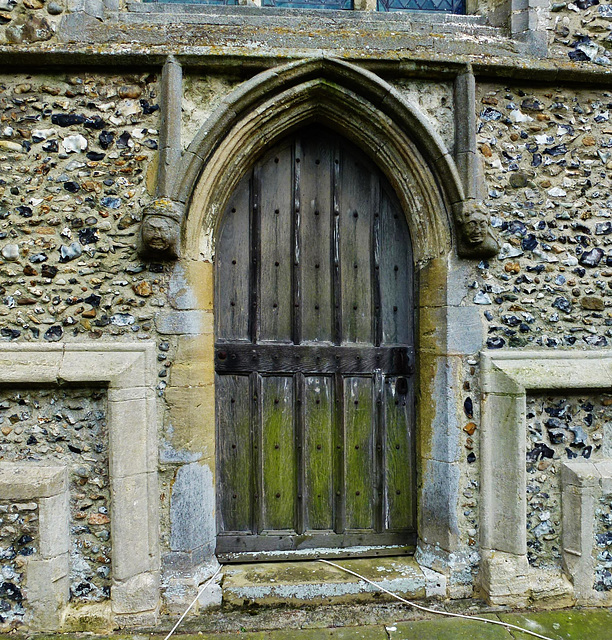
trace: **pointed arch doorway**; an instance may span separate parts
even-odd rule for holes
[[[415,505],[413,267],[411,246],[405,216],[385,177],[356,146],[321,125],[312,125],[291,135],[260,158],[241,180],[229,200],[218,231],[216,256],[215,353],[217,428],[217,555],[227,560],[242,552],[290,551],[322,547],[338,549],[357,546],[411,545],[416,541]]]

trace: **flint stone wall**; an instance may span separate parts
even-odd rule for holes
[[[206,433],[214,433],[213,285],[212,264],[141,260],[136,250],[142,207],[156,194],[161,128],[165,114],[159,60],[165,60],[166,49],[151,54],[151,69],[117,73],[104,66],[81,73],[5,74],[0,79],[0,339],[8,343],[156,342],[156,404],[159,421],[159,489],[154,498],[160,507],[164,610],[174,612],[190,601],[214,565],[214,442]],[[398,36],[376,26],[364,65],[388,70],[393,86],[419,107],[452,154],[457,130],[476,122],[475,153],[481,165],[486,204],[502,248],[499,256],[485,261],[464,261],[456,281],[463,284],[450,294],[459,312],[451,330],[457,363],[451,373],[459,446],[449,453],[459,492],[449,498],[456,507],[457,543],[453,549],[420,548],[422,561],[449,574],[449,596],[473,596],[480,569],[480,349],[603,350],[612,341],[612,197],[609,174],[612,167],[612,93],[601,87],[531,84],[505,78],[476,81],[476,112],[459,112],[453,93],[453,64],[443,56],[459,55],[478,66],[483,51],[517,61],[519,49],[495,29],[459,19],[446,30],[397,18]],[[74,555],[71,599],[106,601],[112,573],[111,544],[96,535],[109,529],[98,515],[88,531],[79,531],[94,513],[112,519],[108,504],[107,451],[94,452],[94,442],[69,442],[62,454],[37,418],[55,420],[56,402],[75,401],[72,395],[33,394],[23,387],[8,394],[39,405],[27,419],[0,408],[0,461],[16,459],[15,435],[23,436],[18,456],[47,464],[60,459],[69,464]],[[606,398],[600,394],[569,397],[563,393],[530,396],[526,439],[528,554],[532,567],[561,569],[558,466],[572,455],[604,459],[610,455]],[[167,40],[173,29],[189,47],[199,28],[195,13],[191,32],[181,26],[181,16],[173,15],[164,29],[150,29],[151,13],[144,5],[127,7],[122,19],[109,4],[98,20],[94,3],[82,7],[21,0],[19,5],[0,1],[0,42],[53,46],[69,39],[67,14],[95,17],[83,37],[103,31],[108,52],[127,35],[116,26],[125,18],[139,37]],[[578,64],[563,73],[600,71],[608,65],[609,5],[563,4],[544,7],[538,21],[549,37],[550,61]],[[278,57],[206,71],[193,65],[184,71],[178,146],[185,149],[209,117],[235,87],[288,54],[291,38],[276,41]],[[603,497],[596,524],[597,564],[595,589],[609,590],[609,506]],[[220,13],[207,45],[214,49],[216,38],[246,57],[240,27],[229,33],[227,14]],[[567,404],[582,430],[561,424],[562,439],[547,427],[548,411]],[[0,586],[0,614],[10,626],[23,620],[29,601],[3,597]],[[17,526],[0,524],[0,532],[12,546],[35,533],[22,517]],[[394,63],[395,48],[429,56],[418,73]],[[104,411],[101,391],[89,388],[79,399],[91,412]],[[80,476],[78,459],[86,453],[95,457],[99,473]],[[21,590],[18,553],[1,570]],[[92,589],[79,591],[76,566],[89,573]],[[17,501],[0,505],[0,517],[20,512]],[[337,55],[345,52],[343,40],[325,40]],[[197,527],[189,525],[196,495],[199,507]],[[86,425],[76,433],[104,435]],[[101,477],[102,487],[90,487],[92,477]],[[36,20],[41,22],[33,37],[29,31]],[[257,38],[267,39],[260,23]],[[312,46],[321,45],[321,28]]]

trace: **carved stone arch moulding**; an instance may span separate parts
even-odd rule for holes
[[[326,58],[292,63],[258,74],[228,95],[208,120],[183,155],[168,199],[159,199],[146,215],[166,219],[167,224],[158,219],[145,230],[160,248],[173,245],[173,229],[181,228],[180,251],[174,250],[197,290],[202,265],[215,261],[215,237],[227,202],[242,177],[259,157],[281,139],[312,123],[319,123],[335,131],[363,150],[385,175],[406,214],[414,252],[418,282],[415,305],[418,322],[417,348],[419,353],[418,384],[420,397],[427,398],[417,416],[417,466],[422,478],[417,494],[419,542],[441,553],[452,553],[458,543],[458,477],[456,464],[459,448],[452,425],[458,400],[453,396],[455,363],[463,352],[448,327],[457,310],[449,301],[449,282],[453,282],[454,245],[461,256],[478,257],[478,242],[466,247],[458,230],[466,210],[466,198],[454,160],[429,122],[387,82],[349,63]],[[209,453],[214,455],[216,421],[212,418],[202,426],[212,444]],[[216,530],[215,508],[205,514],[210,531]],[[149,240],[150,256],[171,257],[152,246]],[[215,362],[212,347],[205,354],[203,363]],[[214,404],[214,384],[208,401]]]
[[[347,62],[324,58],[292,63],[258,74],[229,94],[203,126],[184,154],[177,172],[176,185],[170,199],[160,201],[144,215],[141,249],[145,254],[174,258],[180,252],[186,257],[211,259],[214,253],[214,236],[225,201],[249,166],[270,145],[299,127],[316,122],[329,126],[360,146],[383,171],[394,188],[407,215],[417,261],[426,261],[449,252],[454,239],[460,256],[476,258],[492,256],[498,251],[481,209],[466,199],[454,161],[442,140],[424,116],[393,87],[375,75]],[[180,250],[174,236],[178,224],[181,230]]]

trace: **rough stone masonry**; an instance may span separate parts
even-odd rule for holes
[[[111,0],[0,0],[0,398],[0,469],[66,468],[65,537],[48,543],[43,501],[63,499],[63,485],[50,491],[42,480],[28,480],[0,499],[0,630],[94,630],[155,625],[163,615],[181,611],[215,569],[217,470],[215,411],[215,234],[228,192],[194,223],[198,203],[238,166],[250,167],[269,144],[248,132],[251,121],[266,127],[266,113],[296,95],[326,105],[331,88],[344,91],[347,113],[353,97],[380,130],[405,133],[414,161],[411,169],[442,203],[434,220],[427,199],[404,206],[407,217],[439,235],[430,247],[415,247],[417,351],[417,560],[423,570],[444,574],[442,597],[482,597],[505,605],[549,602],[611,605],[612,599],[612,487],[606,464],[612,454],[612,420],[607,357],[612,346],[612,106],[611,75],[612,6],[596,0],[467,3],[466,15],[419,12],[380,12],[367,1],[348,11],[266,8],[251,2],[233,6]],[[44,375],[54,356],[48,344],[94,353],[99,343],[114,354],[135,344],[150,347],[156,355],[117,381],[110,360],[82,357],[68,384],[62,374]],[[523,510],[505,541],[492,543],[482,532],[490,529],[490,500],[497,501],[496,474],[514,491],[508,501]],[[141,224],[152,212],[166,216],[178,231],[178,251],[143,251]],[[131,570],[121,548],[122,533],[139,525],[126,513],[145,503],[157,511],[139,534],[145,569]],[[461,252],[463,216],[475,203],[497,250]],[[127,467],[114,478],[114,461],[121,451],[153,460],[154,482],[147,484]],[[379,141],[360,144],[398,193],[404,183]],[[153,441],[133,435],[134,414],[117,406],[146,398]],[[499,412],[493,445],[483,442],[492,401],[516,401],[517,412]],[[564,379],[552,381],[538,367],[552,352],[569,363]],[[276,140],[320,113],[314,106],[274,128]],[[483,354],[516,354],[520,365],[495,365],[492,375],[482,369]],[[222,582],[199,605],[202,611],[224,605]],[[516,463],[496,468],[497,450],[510,446]],[[51,605],[39,594],[49,579],[60,585]],[[334,103],[340,133],[353,131],[341,107]],[[16,344],[31,355],[10,356]]]

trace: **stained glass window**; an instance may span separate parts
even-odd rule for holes
[[[262,6],[267,7],[295,8],[300,9],[322,9],[345,10],[349,10],[353,9],[353,0],[262,0]]]
[[[377,0],[377,9],[382,12],[410,10],[417,11],[432,11],[459,14],[465,13],[465,7],[464,0]]]
[[[143,2],[154,3],[165,3],[188,4],[211,5],[224,5],[222,6],[238,5],[238,0],[143,0]]]

